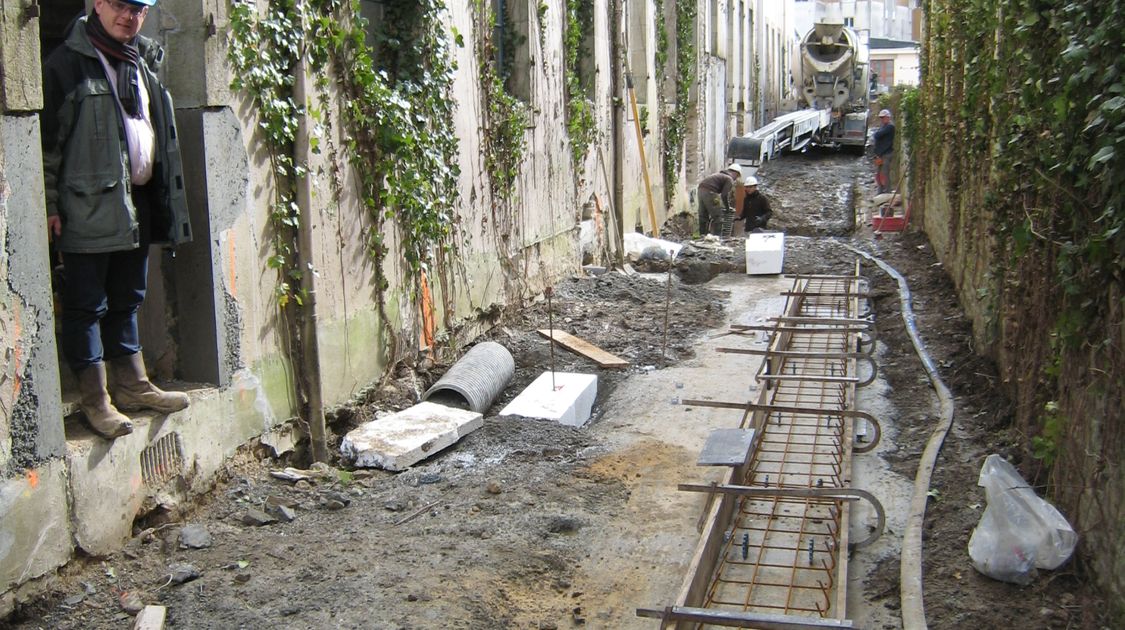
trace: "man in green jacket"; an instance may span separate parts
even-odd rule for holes
[[[138,34],[150,8],[157,0],[95,0],[92,11],[71,24],[64,42],[44,61],[42,139],[49,235],[64,258],[60,342],[67,361],[78,377],[81,408],[93,430],[109,440],[132,432],[132,422],[117,409],[151,409],[168,414],[189,406],[186,393],[162,391],[148,380],[142,357],[136,317],[147,290],[148,249],[151,243],[179,244],[191,239],[172,100],[154,73],[164,56],[161,47]],[[112,402],[108,393],[105,360],[111,364],[115,383]]]
[[[731,163],[726,168],[703,179],[697,187],[699,220],[699,232],[701,237],[710,234],[722,235],[723,212],[733,213],[734,197],[734,186],[736,182],[742,175],[741,166],[736,163]]]

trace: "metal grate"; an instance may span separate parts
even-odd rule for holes
[[[142,451],[140,459],[141,463],[142,481],[150,487],[159,487],[183,472],[184,462],[180,436],[174,431],[163,436]]]

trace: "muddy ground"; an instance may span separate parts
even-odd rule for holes
[[[311,471],[309,479],[295,482],[275,478],[269,473],[301,462],[260,458],[252,447],[231,463],[213,492],[197,504],[138,522],[137,535],[121,554],[72,562],[52,581],[50,594],[18,610],[8,622],[12,628],[124,628],[132,622],[122,604],[151,603],[167,606],[169,628],[610,628],[659,626],[631,618],[631,610],[672,601],[634,601],[605,584],[598,567],[627,567],[625,580],[678,585],[682,575],[661,575],[652,557],[622,558],[598,537],[630,508],[630,496],[688,466],[681,448],[644,441],[623,450],[614,433],[620,425],[603,414],[602,402],[631,378],[692,359],[701,335],[725,322],[726,296],[703,283],[718,273],[740,273],[744,266],[737,238],[730,251],[689,247],[678,257],[671,289],[651,278],[616,274],[560,281],[549,304],[555,325],[631,362],[629,370],[597,370],[589,361],[559,348],[553,352],[535,330],[548,327],[548,302],[544,299],[512,312],[485,337],[503,343],[516,358],[516,377],[486,416],[485,427],[407,472],[349,471],[344,463]],[[909,279],[920,334],[957,400],[955,423],[938,460],[925,526],[924,573],[926,611],[930,628],[1108,628],[1080,564],[1072,562],[1022,588],[979,576],[970,566],[965,548],[985,501],[976,479],[984,457],[994,451],[1016,459],[1007,401],[998,396],[994,367],[976,355],[949,281],[924,237],[915,233],[874,237],[854,208],[863,210],[873,184],[865,162],[853,156],[810,154],[769,162],[758,174],[776,209],[771,227],[788,233],[784,273],[849,273],[857,258],[842,242],[880,256]],[[889,383],[899,432],[888,458],[894,470],[911,479],[934,424],[933,394],[904,330],[895,282],[869,263],[863,271],[873,282],[879,339],[888,347],[880,370]],[[594,419],[582,430],[541,421],[498,418],[496,412],[553,362],[557,371],[597,371],[600,381]],[[332,416],[335,440],[360,423],[409,405],[447,366],[408,370]],[[898,610],[898,561],[888,558],[862,580],[865,602],[893,612]],[[257,525],[255,510],[279,511],[285,505],[294,520]],[[638,270],[667,275],[666,264],[637,262]],[[669,303],[667,336],[663,304]]]

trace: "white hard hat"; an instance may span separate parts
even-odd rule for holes
[[[744,178],[743,185],[748,187],[749,186],[758,186],[758,181],[756,177],[752,175],[749,175]]]
[[[742,166],[736,163],[732,163],[727,166],[724,170],[732,171],[736,173],[740,178],[742,174]]]
[[[888,109],[884,109],[879,112],[878,116],[881,117],[892,117],[892,112]]]

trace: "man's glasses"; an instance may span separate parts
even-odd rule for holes
[[[117,14],[122,14],[126,13],[130,16],[136,18],[144,17],[147,13],[148,7],[136,5],[118,0],[105,0],[106,4]]]

